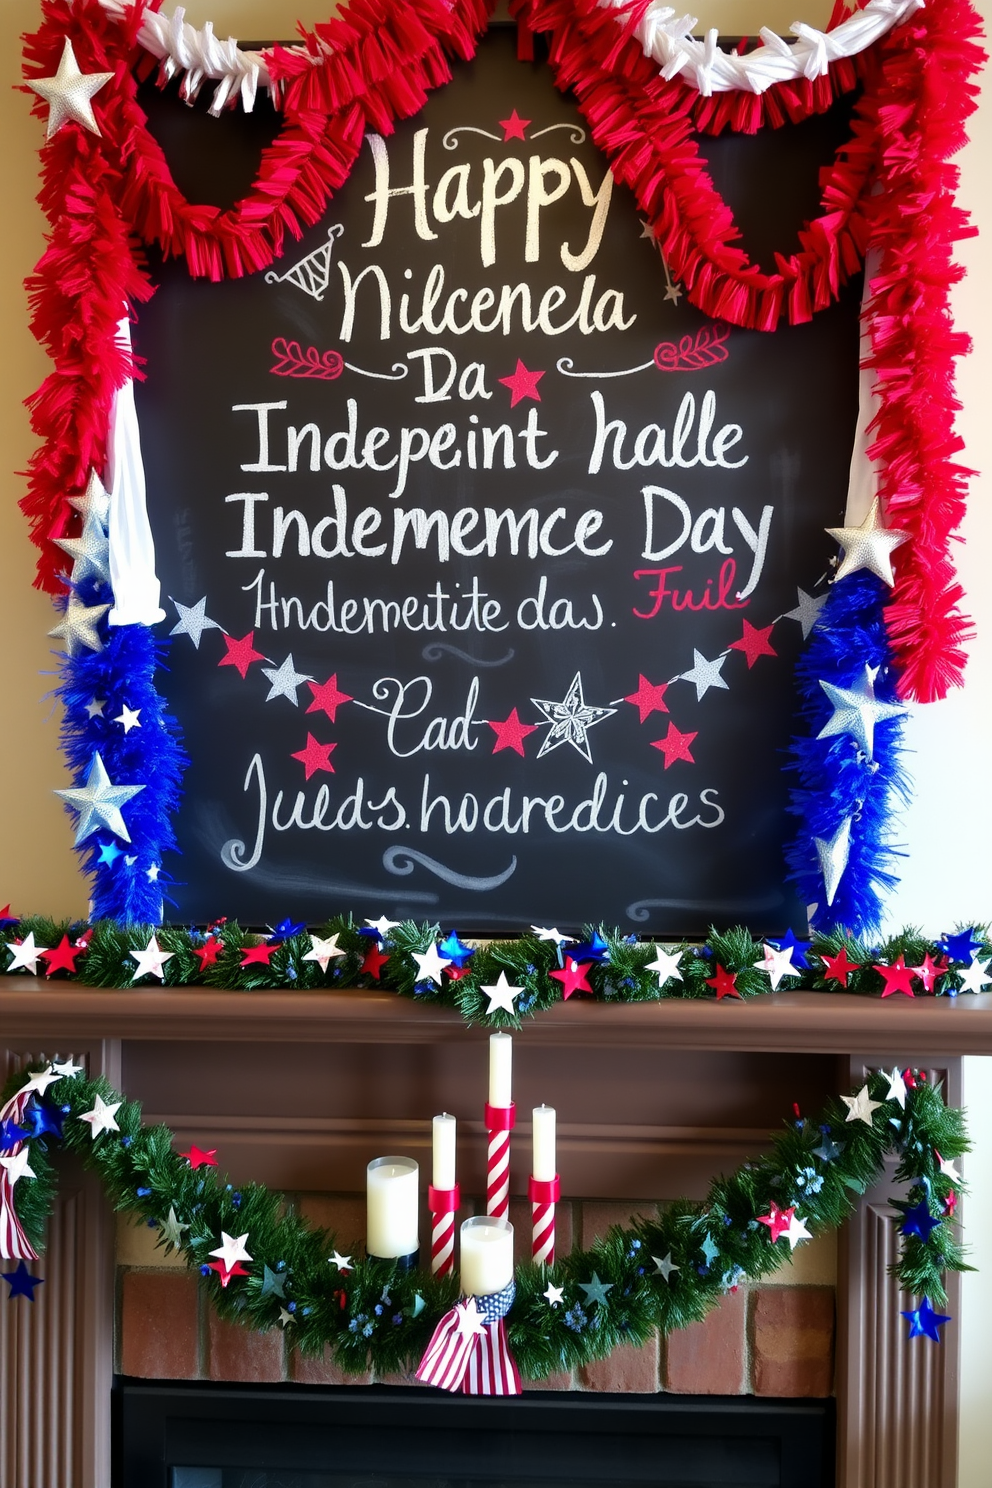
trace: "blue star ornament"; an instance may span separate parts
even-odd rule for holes
[[[0,1124],[0,1152],[10,1150],[26,1137],[30,1135],[28,1128],[23,1127],[12,1121],[6,1120]]]
[[[904,1209],[904,1222],[900,1227],[900,1233],[907,1236],[916,1235],[926,1244],[933,1230],[941,1226],[941,1219],[933,1217],[926,1202],[922,1200],[917,1206]]]
[[[61,1140],[63,1133],[64,1113],[59,1109],[44,1102],[34,1101],[26,1110],[25,1119],[29,1124],[27,1135],[32,1139],[41,1137],[48,1133]]]
[[[909,1338],[925,1336],[939,1343],[941,1339],[938,1329],[952,1319],[951,1315],[942,1315],[934,1311],[927,1297],[923,1297],[920,1306],[916,1309],[902,1311],[901,1315],[910,1322]]]
[[[769,944],[773,945],[776,950],[781,951],[792,950],[793,965],[798,968],[808,968],[806,953],[811,950],[811,942],[798,940],[790,926],[784,937],[769,940]]]
[[[445,939],[439,943],[439,955],[460,969],[475,953],[474,948],[468,946],[461,941],[456,931],[452,930]]]
[[[569,954],[576,962],[585,961],[607,961],[609,956],[608,942],[595,930],[589,942],[578,944]]]
[[[579,1289],[585,1293],[587,1306],[593,1303],[607,1305],[607,1293],[613,1288],[613,1283],[602,1282],[595,1270],[589,1283],[578,1283]]]
[[[34,1277],[28,1270],[22,1259],[15,1271],[2,1273],[3,1278],[9,1285],[8,1301],[16,1297],[22,1296],[33,1302],[34,1298],[34,1289],[43,1283],[44,1279],[39,1277]]]
[[[306,928],[305,922],[295,922],[289,917],[285,917],[276,925],[272,929],[272,935],[268,938],[281,940],[291,938],[302,933]]]
[[[707,1265],[712,1265],[719,1255],[719,1250],[713,1241],[709,1233],[707,1233],[700,1247],[706,1260]]]
[[[971,927],[955,934],[941,936],[940,946],[951,961],[957,961],[968,965],[973,959],[976,952],[982,948],[982,941],[975,938],[975,927]]]

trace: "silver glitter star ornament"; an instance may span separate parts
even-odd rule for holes
[[[869,760],[873,759],[874,728],[877,723],[902,715],[905,710],[900,706],[877,700],[874,693],[874,683],[879,671],[865,664],[863,681],[849,688],[838,687],[821,679],[819,684],[834,708],[832,716],[817,735],[817,739],[846,734],[855,739]]]
[[[109,543],[102,524],[95,515],[87,515],[82,532],[79,537],[55,539],[56,544],[74,560],[71,576],[73,584],[77,585],[89,578],[109,582]]]
[[[169,633],[173,635],[188,635],[198,651],[204,629],[223,629],[218,623],[205,615],[206,599],[205,596],[192,606],[187,606],[173,599],[172,602],[178,613],[178,622]]]
[[[49,636],[62,640],[69,657],[75,657],[83,647],[99,653],[104,647],[97,630],[98,624],[110,608],[109,604],[86,606],[72,592],[69,597],[67,607],[59,624],[48,632]]]
[[[879,519],[879,498],[875,498],[864,522],[857,527],[826,528],[827,533],[836,539],[845,551],[834,577],[836,582],[854,572],[865,569],[874,573],[890,587],[895,583],[891,559],[892,551],[908,539],[907,533],[885,528]]]
[[[106,828],[126,842],[132,841],[119,809],[146,787],[142,785],[116,785],[111,782],[99,752],[94,752],[84,786],[58,790],[54,793],[79,812],[75,841],[76,846],[96,831]]]
[[[75,120],[95,135],[102,135],[93,113],[92,99],[114,76],[113,71],[86,75],[80,71],[70,40],[66,38],[58,71],[52,78],[26,79],[27,86],[50,104],[46,137],[50,139],[67,123]]]
[[[95,470],[92,470],[84,494],[68,497],[69,504],[82,515],[85,522],[94,517],[106,531],[109,520],[110,498]]]
[[[832,906],[848,862],[850,847],[850,837],[852,818],[845,818],[830,839],[814,838],[814,844],[825,888],[827,906]]]

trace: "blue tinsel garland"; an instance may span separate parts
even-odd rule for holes
[[[109,830],[94,833],[78,845],[84,871],[92,875],[91,915],[128,923],[160,923],[163,917],[163,877],[159,877],[164,852],[178,850],[171,822],[180,800],[180,782],[187,763],[178,724],[167,712],[153,681],[156,669],[164,664],[165,647],[145,625],[108,626],[105,616],[97,627],[104,649],[63,657],[58,694],[64,704],[62,746],[76,785],[84,784],[95,753],[99,753],[113,784],[141,784],[145,788],[124,806],[123,813],[131,838],[130,844],[118,840]],[[76,586],[80,601],[90,606],[107,601],[106,587],[89,582]],[[140,714],[139,725],[127,732],[117,719],[125,705]],[[105,701],[102,713],[91,717],[86,709],[93,699]]]
[[[898,852],[890,845],[889,831],[895,798],[908,799],[909,783],[901,762],[902,718],[893,718],[875,724],[873,760],[868,760],[849,734],[816,738],[834,711],[820,684],[821,680],[846,689],[863,684],[866,665],[878,669],[873,692],[882,702],[898,702],[883,609],[887,591],[882,581],[867,571],[857,571],[833,586],[795,671],[804,736],[794,739],[791,749],[800,783],[792,792],[792,811],[802,823],[786,854],[791,879],[797,882],[805,903],[818,905],[810,923],[823,934],[841,926],[858,935],[876,932],[882,921],[882,897],[899,881],[891,866]],[[847,817],[853,817],[848,860],[832,905],[828,906],[814,839],[830,840]]]

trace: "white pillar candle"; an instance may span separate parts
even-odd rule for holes
[[[537,1181],[548,1182],[553,1180],[556,1175],[556,1109],[545,1105],[533,1109],[532,1162],[532,1175]]]
[[[385,1156],[370,1162],[367,1169],[367,1229],[366,1246],[369,1255],[389,1259],[395,1259],[413,1254],[419,1248],[419,1169],[416,1160],[401,1156]]]
[[[513,1279],[513,1227],[507,1220],[493,1216],[474,1216],[461,1224],[460,1275],[462,1293],[467,1296],[486,1296],[502,1291]]]
[[[456,1163],[456,1117],[443,1112],[433,1118],[433,1160],[432,1183],[436,1190],[449,1191],[455,1187]]]
[[[512,1036],[504,1033],[495,1033],[490,1036],[489,1090],[489,1104],[496,1108],[508,1108],[512,1102]]]

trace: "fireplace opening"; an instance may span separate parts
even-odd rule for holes
[[[118,1380],[115,1389],[116,1454],[114,1488],[566,1488],[801,1488],[826,1488],[834,1482],[834,1401],[753,1398],[532,1393],[516,1399],[477,1399],[401,1387],[279,1388]]]

